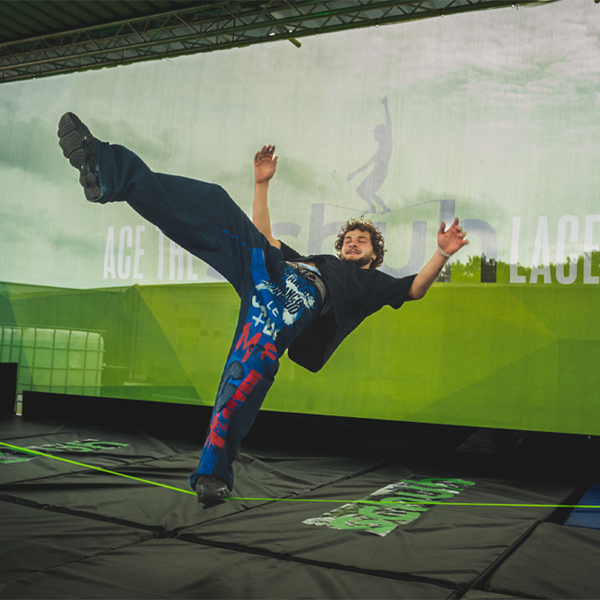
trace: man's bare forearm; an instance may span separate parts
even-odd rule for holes
[[[415,278],[408,293],[409,297],[415,299],[422,298],[433,284],[451,256],[461,248],[469,243],[466,237],[466,233],[459,224],[459,220],[457,217],[448,229],[443,221],[437,235],[438,248],[431,260],[427,263]]]
[[[268,195],[269,181],[254,184],[255,188],[252,218],[254,224],[261,233],[266,237],[270,244],[278,248],[281,248],[281,243],[273,237],[271,229],[271,222],[268,204]]]
[[[418,274],[414,280],[408,293],[409,298],[418,299],[423,297],[437,278],[447,262],[448,258],[444,257],[438,250],[434,255]]]

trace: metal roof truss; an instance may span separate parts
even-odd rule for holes
[[[332,1],[296,0],[274,0],[268,1],[242,0],[237,2],[218,1],[148,16],[97,25],[0,44],[0,82],[19,80],[198,53],[286,39],[300,47],[299,38],[357,28],[383,25],[478,10],[544,2],[549,0],[530,0],[515,2],[508,0],[429,0],[415,1],[341,0]]]

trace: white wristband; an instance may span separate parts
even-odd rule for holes
[[[438,244],[437,250],[446,258],[450,258],[451,256],[452,255],[448,254],[442,250],[440,246]]]

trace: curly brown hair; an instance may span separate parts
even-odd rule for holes
[[[368,231],[370,235],[373,251],[376,257],[372,262],[370,266],[371,269],[377,269],[382,265],[384,257],[386,251],[384,237],[380,230],[368,219],[363,216],[358,219],[354,218],[347,221],[343,226],[338,235],[334,245],[338,258],[340,257],[344,239],[347,233],[351,231],[358,230],[364,232]]]

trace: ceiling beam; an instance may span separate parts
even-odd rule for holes
[[[74,29],[0,44],[0,83],[126,64],[284,40],[289,40],[299,47],[301,38],[351,29],[385,25],[479,10],[533,4],[540,4],[553,0],[423,0],[419,1],[363,0],[240,0],[214,2],[179,10]]]

